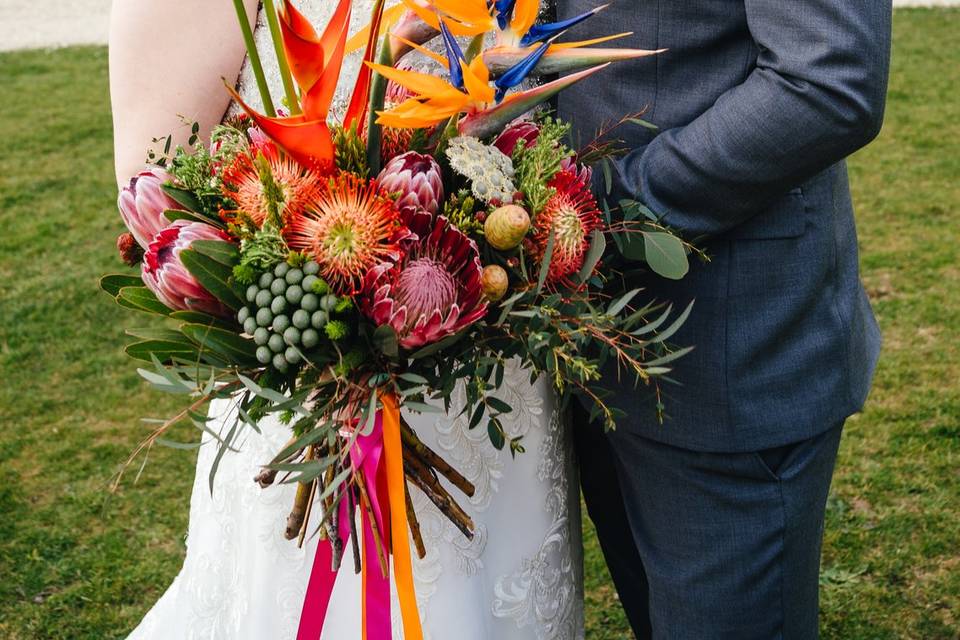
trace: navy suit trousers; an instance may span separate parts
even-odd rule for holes
[[[583,410],[576,406],[575,433],[585,501],[623,605],[637,638],[697,640],[810,639],[818,637],[818,576],[825,507],[843,425],[835,426],[812,438],[772,449],[739,453],[715,453],[686,450],[625,431],[603,434],[599,427],[586,425]]]

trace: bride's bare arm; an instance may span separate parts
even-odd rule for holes
[[[220,78],[236,79],[244,54],[244,46],[232,1],[224,0],[114,0],[111,15],[109,50],[110,84],[114,130],[115,166],[118,184],[123,185],[143,163],[152,138],[174,134],[174,144],[184,144],[191,133],[179,116],[199,124],[203,135],[221,120],[230,100]],[[258,0],[244,0],[251,19],[255,16]]]

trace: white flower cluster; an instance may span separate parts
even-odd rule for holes
[[[446,152],[452,168],[471,182],[471,190],[475,197],[484,202],[496,200],[503,204],[512,203],[516,188],[513,182],[514,168],[511,159],[494,146],[484,144],[477,138],[470,136],[459,136],[450,140]]]

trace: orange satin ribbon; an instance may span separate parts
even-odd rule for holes
[[[384,462],[386,469],[388,500],[390,507],[391,537],[395,581],[401,612],[405,640],[422,640],[423,634],[415,594],[409,538],[405,496],[406,484],[404,475],[400,429],[400,412],[395,396],[391,394],[386,394],[380,398],[383,406],[382,418],[383,422]]]

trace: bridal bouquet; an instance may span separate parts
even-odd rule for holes
[[[168,149],[122,191],[118,205],[129,232],[117,240],[122,256],[140,275],[107,275],[100,285],[123,306],[169,318],[163,328],[131,329],[127,354],[145,363],[138,373],[157,389],[190,398],[182,412],[158,425],[132,457],[157,444],[176,444],[163,436],[173,424],[186,419],[207,433],[219,446],[210,481],[242,430],[271,415],[290,426],[293,436],[254,480],[298,484],[286,529],[287,538],[321,537],[301,628],[302,637],[318,637],[337,569],[348,547],[364,580],[368,628],[389,631],[389,565],[393,563],[406,638],[421,637],[412,586],[409,537],[420,557],[426,553],[407,489],[413,483],[469,538],[474,524],[447,487],[472,495],[469,481],[423,443],[399,411],[447,412],[455,388],[464,388],[470,428],[485,428],[494,447],[522,454],[524,445],[504,432],[500,419],[513,408],[491,395],[503,382],[505,362],[516,358],[534,379],[546,375],[558,393],[584,395],[610,428],[617,416],[604,400],[599,370],[609,362],[641,381],[654,383],[685,350],[670,350],[665,342],[687,315],[666,323],[671,309],[633,304],[638,292],[603,293],[609,276],[597,269],[607,253],[649,243],[685,262],[682,243],[638,212],[614,224],[592,196],[590,167],[614,151],[600,144],[579,155],[564,143],[568,125],[533,109],[561,90],[603,68],[609,61],[651,54],[647,51],[588,48],[598,40],[561,44],[557,38],[595,12],[554,24],[535,24],[539,3],[529,0],[408,0],[389,11],[377,4],[368,28],[348,41],[351,0],[341,0],[322,35],[289,3],[265,6],[286,90],[282,111],[273,107],[241,1],[237,5],[266,113],[259,113],[233,94],[246,113],[217,127],[207,145],[198,141],[196,126],[189,148]],[[343,120],[334,123],[329,112],[344,55],[365,41],[364,62]],[[227,424],[215,430],[202,408],[215,397],[228,399],[236,405]],[[437,74],[410,69],[402,57],[412,49],[435,62]],[[525,79],[549,74],[561,78],[524,90]],[[442,41],[442,54],[423,46],[436,37]]]

